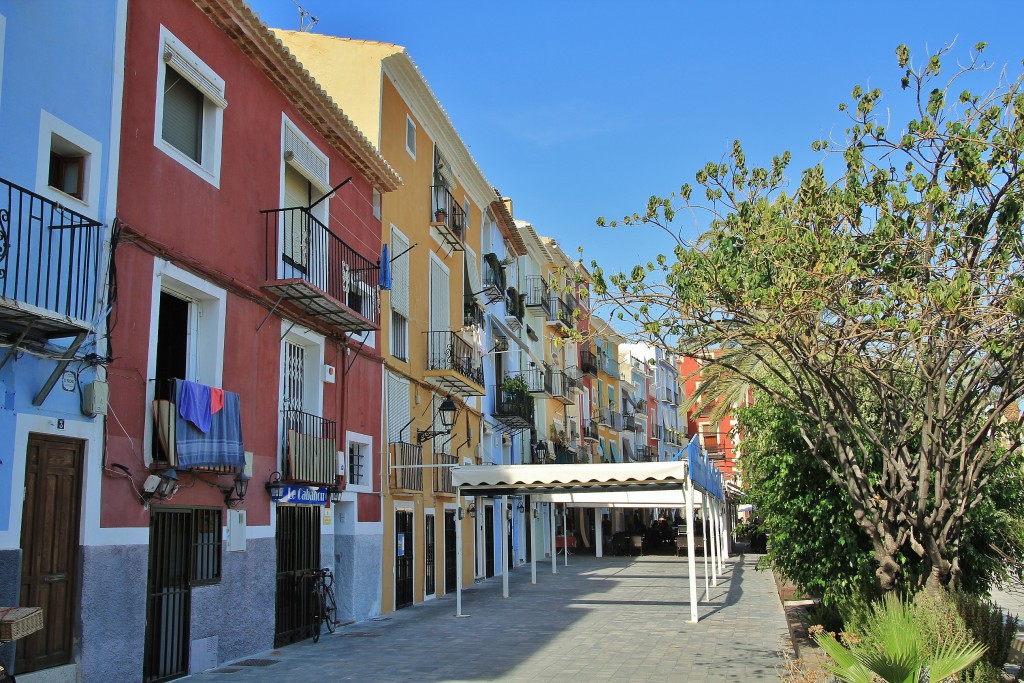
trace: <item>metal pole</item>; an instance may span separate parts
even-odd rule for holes
[[[603,557],[603,511],[600,509],[595,509],[595,522],[596,550],[596,557]]]
[[[712,586],[717,587],[718,583],[718,572],[719,568],[718,547],[716,515],[716,509],[714,499],[707,495],[708,507],[708,531],[710,535],[712,574],[711,578]]]
[[[709,544],[708,540],[707,521],[707,494],[702,491],[702,496],[701,513],[702,511],[703,547],[704,577],[705,581],[705,601],[709,600],[709,575],[708,548]]]
[[[458,507],[456,515],[457,519],[456,530],[456,552],[457,556],[456,563],[457,582],[456,599],[456,617],[460,617],[469,616],[462,613],[462,585],[463,579],[462,575],[463,571],[462,564],[463,553],[462,544],[462,522],[463,509],[462,504],[461,487],[457,491],[457,501]]]
[[[531,546],[530,550],[531,560],[531,584],[537,584],[537,551],[538,545],[537,541],[538,527],[537,523],[539,516],[539,503],[533,502],[531,506],[530,514],[531,534]]]
[[[501,496],[501,503],[500,519],[501,541],[502,581],[502,594],[503,598],[509,598],[508,577],[508,562],[507,551],[508,539],[507,516],[507,496]]]
[[[567,539],[568,538],[567,531],[567,507],[563,503],[563,546],[565,567],[568,566],[568,553],[569,555]]]
[[[549,503],[550,535],[551,553],[552,573],[557,575],[557,555],[556,540],[555,503]]]
[[[697,623],[699,619],[696,577],[695,549],[693,516],[694,512],[692,480],[688,479],[685,491],[686,497],[686,517],[687,539],[688,565],[691,613],[690,623]]]
[[[721,513],[723,522],[722,527],[723,557],[723,561],[730,558],[729,540],[731,521],[731,516],[729,513],[729,505],[724,499],[721,504]]]

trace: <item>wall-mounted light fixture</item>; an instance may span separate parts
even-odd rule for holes
[[[148,507],[150,500],[154,498],[161,500],[166,500],[173,496],[177,491],[179,487],[179,481],[175,469],[166,469],[158,475],[152,474],[149,476],[144,484],[144,490],[141,496],[144,507]]]
[[[475,502],[471,501],[467,508],[459,508],[459,519],[464,519],[467,513],[471,518],[476,518],[476,509]]]
[[[439,430],[418,430],[417,435],[417,441],[420,443],[437,436],[446,436],[451,434],[455,421],[458,410],[457,406],[450,396],[447,396],[438,408],[438,416],[440,420],[442,428]]]
[[[270,479],[265,485],[266,490],[267,490],[272,501],[276,502],[281,500],[285,494],[285,486],[281,481],[281,473],[276,471],[270,475]]]
[[[250,477],[242,471],[236,476],[231,487],[221,487],[227,507],[232,508],[244,500],[247,490]]]
[[[338,486],[333,486],[328,488],[328,494],[329,498],[332,503],[338,503],[342,502],[343,490]]]
[[[519,513],[524,513],[525,511],[525,505],[524,500],[520,499],[518,504],[518,508],[517,508]]]

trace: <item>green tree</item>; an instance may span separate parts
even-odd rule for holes
[[[903,90],[915,114],[902,128],[891,127],[879,107],[881,90],[853,88],[845,141],[817,141],[813,147],[842,157],[843,172],[830,181],[822,164],[806,169],[793,192],[785,186],[789,154],[779,155],[768,168],[750,167],[738,142],[724,163],[710,163],[695,175],[702,199],[686,184],[676,196],[651,198],[645,212],[624,218],[624,224],[647,224],[670,230],[678,209],[710,212],[706,230],[695,244],[680,243],[671,256],[609,276],[594,263],[594,288],[649,335],[675,351],[700,357],[733,379],[750,383],[795,415],[808,452],[848,496],[854,519],[870,540],[880,587],[889,591],[901,580],[901,554],[915,557],[930,588],[959,580],[966,519],[986,500],[991,479],[1021,447],[1019,402],[1024,394],[1024,325],[1022,213],[1024,209],[1021,157],[1024,141],[1024,97],[1021,79],[1000,77],[992,90],[976,93],[972,85],[991,76],[981,61],[982,43],[950,74],[942,75],[948,47],[915,66],[905,45],[896,50]],[[878,409],[862,410],[865,394]],[[880,457],[877,472],[869,464]]]

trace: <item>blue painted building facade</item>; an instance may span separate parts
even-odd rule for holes
[[[109,234],[113,219],[123,65],[126,1],[0,0],[0,605],[43,606],[47,633],[18,641],[16,671],[48,670],[57,675],[74,662],[82,643],[80,604],[84,581],[79,549],[90,542],[89,528],[98,527],[98,486],[102,475],[105,341]],[[15,665],[15,644],[0,646],[0,663]]]

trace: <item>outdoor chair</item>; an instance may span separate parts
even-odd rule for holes
[[[631,535],[631,541],[632,549],[639,552],[642,557],[643,554],[643,535]]]

